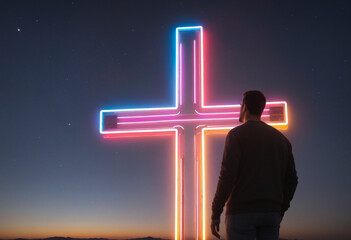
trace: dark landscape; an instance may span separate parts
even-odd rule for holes
[[[61,237],[52,237],[48,238],[35,238],[31,239],[25,238],[21,238],[11,239],[14,240],[118,240],[116,239],[98,238],[79,238]],[[169,239],[155,238],[148,236],[148,237],[141,238],[137,238],[121,239],[117,239],[120,240],[167,240]],[[2,239],[0,240],[4,240],[6,239]]]
[[[117,239],[113,239],[101,238],[77,238],[63,237],[59,237],[41,238],[42,239],[38,238],[30,239],[24,238],[10,239],[12,240],[167,240],[169,239],[155,238],[154,238],[150,236],[142,238]],[[279,240],[299,240],[297,239],[287,239],[279,238]],[[4,239],[0,239],[1,240],[6,240]],[[10,240],[9,239],[5,239],[8,240]]]

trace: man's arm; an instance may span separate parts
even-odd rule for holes
[[[225,146],[223,156],[219,178],[216,191],[215,196],[212,203],[212,219],[219,220],[225,204],[233,188],[237,178],[238,174],[240,155],[241,154],[239,142],[235,134],[229,132],[226,138]]]
[[[290,207],[290,203],[293,198],[298,182],[298,179],[296,171],[294,157],[293,157],[291,144],[289,142],[289,153],[288,158],[289,156],[285,180],[283,196],[284,196],[283,202],[282,213],[280,214],[284,215],[285,211]]]

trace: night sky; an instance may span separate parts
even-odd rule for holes
[[[172,139],[168,137],[105,140],[99,133],[99,110],[118,108],[168,106],[174,103],[174,58],[175,28],[180,26],[203,25],[205,34],[205,78],[208,83],[207,104],[239,104],[244,90],[260,89],[269,100],[287,100],[289,112],[289,129],[283,132],[292,143],[299,181],[295,196],[281,226],[281,237],[309,240],[351,239],[351,124],[351,82],[351,6],[350,1],[273,1],[269,2],[229,1],[198,2],[184,1],[1,1],[0,14],[0,124],[0,238],[29,238],[59,236],[125,238],[149,236],[167,238],[173,237],[174,179],[173,151]],[[207,150],[212,163],[208,168],[208,214],[217,182],[225,135],[210,138]],[[224,213],[220,232],[224,238]],[[208,236],[210,236],[208,216]]]

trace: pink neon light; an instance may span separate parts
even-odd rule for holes
[[[176,98],[175,102],[176,106],[176,109],[178,109],[179,94],[179,71],[178,73],[179,67],[179,32],[177,28],[176,30],[176,93],[175,91]]]
[[[138,118],[149,118],[164,117],[171,117],[176,116],[180,114],[180,110],[179,112],[175,114],[161,115],[152,115],[136,116],[123,116],[117,118],[122,119]]]
[[[179,176],[178,169],[178,136],[178,132],[175,128],[175,144],[176,144],[175,148],[176,152],[175,150],[176,155],[175,158],[176,159],[175,164],[176,171],[175,178],[175,240],[177,240],[178,228],[178,174]]]
[[[180,63],[180,93],[179,91],[180,98],[179,96],[180,100],[180,105],[182,105],[182,85],[183,77],[182,73],[183,75],[182,70],[183,66],[182,65],[182,44],[180,44],[180,61],[179,59]]]
[[[203,61],[204,63],[203,54],[203,29],[201,28],[200,42],[201,48],[200,56],[201,64],[200,66],[201,70],[201,106],[204,107],[203,104],[204,106],[204,74],[203,65],[204,67]]]
[[[196,109],[195,111],[196,113],[200,115],[225,115],[236,114],[240,114],[240,112],[224,112],[220,113],[222,112],[208,113],[204,113],[198,112]],[[269,109],[265,109],[262,111],[266,112],[270,110]]]
[[[196,109],[195,111],[196,113],[200,115],[227,115],[234,114],[238,114],[241,112],[226,112],[222,113],[218,112],[219,113],[215,112],[217,113],[204,113],[198,112]]]
[[[174,129],[172,128],[166,128],[162,129],[146,129],[130,130],[123,130],[110,132],[114,134],[123,133],[149,133],[156,132],[154,133],[159,132],[165,132],[174,131]],[[106,130],[106,134],[109,134],[108,130],[107,132]]]
[[[165,120],[153,121],[149,121],[131,122],[123,122],[117,123],[117,125],[128,124],[137,124],[152,123],[156,123],[173,122],[178,122],[199,121],[212,121],[216,120],[220,121],[227,120],[236,120],[240,118],[235,117],[237,118],[211,118],[205,119],[207,118],[199,119],[175,119]]]
[[[183,179],[183,159],[179,159],[181,160],[180,163],[182,173],[180,175],[180,180],[181,178],[180,183],[181,185],[180,192],[183,193],[184,182]],[[180,202],[182,211],[180,211],[180,219],[181,219],[185,218],[183,216],[183,212],[184,206],[183,195],[182,198]],[[184,232],[185,231],[184,228],[183,221],[181,225],[180,223],[180,228],[181,238],[183,238]]]
[[[196,104],[196,42],[194,39],[194,104]]]
[[[143,118],[157,118],[159,117],[172,118],[172,117],[180,115],[180,110],[179,112],[175,114],[161,115],[153,115],[135,116],[118,116],[119,119],[126,119]],[[241,112],[226,112],[220,113],[222,112],[208,113],[202,113],[195,110],[195,113],[202,116],[220,115],[229,115],[238,114]],[[269,115],[262,115],[262,117],[269,117]],[[269,109],[264,109],[264,112],[269,111]]]
[[[204,98],[205,87],[204,78],[204,58],[203,27],[185,27],[176,29],[176,71],[175,82],[176,86],[175,103],[174,107],[127,109],[105,110],[100,111],[100,132],[106,136],[131,134],[129,136],[135,136],[139,134],[153,134],[175,132],[175,169],[176,173],[175,178],[175,231],[174,236],[176,240],[184,238],[184,234],[183,211],[184,209],[182,197],[184,176],[183,175],[183,163],[178,161],[182,159],[180,150],[183,145],[183,141],[179,134],[178,127],[184,129],[182,126],[173,124],[193,122],[195,129],[201,128],[201,135],[199,139],[201,143],[196,146],[196,137],[194,137],[194,148],[202,149],[196,160],[196,195],[196,240],[200,238],[199,232],[202,224],[202,239],[206,240],[205,201],[205,140],[204,135],[206,130],[228,130],[234,127],[238,119],[237,114],[239,114],[240,104],[228,105],[205,105]],[[200,101],[199,108],[192,114],[182,114],[182,109],[178,107],[183,104],[184,69],[183,62],[183,46],[179,39],[179,32],[188,30],[200,31],[200,46],[196,47],[197,41],[193,40],[194,68],[194,104]],[[110,130],[104,130],[102,122],[106,113],[115,113],[118,120],[117,124],[121,128]],[[275,102],[267,102],[267,105],[273,105],[284,106],[285,122],[271,122],[270,125],[288,125],[287,103],[284,101],[277,101]],[[163,114],[167,110],[178,111],[177,113],[167,114]],[[225,121],[233,120],[233,125],[227,126]],[[148,124],[153,124],[151,129],[147,129]],[[263,119],[271,115],[263,114]],[[198,218],[202,210],[202,219]],[[199,204],[203,206],[200,211]],[[199,197],[200,191],[203,198]],[[200,66],[195,62],[199,61]],[[269,108],[263,111],[268,112]],[[143,115],[139,115],[141,110]],[[143,129],[136,129],[138,127]],[[200,202],[202,198],[202,204]]]
[[[194,239],[198,239],[199,234],[198,227],[198,223],[199,219],[198,218],[199,212],[199,208],[198,204],[199,200],[199,191],[198,174],[198,168],[199,166],[197,157],[196,152],[196,135],[194,135],[194,150],[195,148],[194,155],[196,172],[195,176],[196,178],[196,204],[197,202],[196,207],[196,238]]]
[[[205,150],[204,143],[204,139],[205,133],[204,135],[204,130],[202,130],[202,136],[201,134],[202,142],[202,187],[203,185],[202,192],[203,196],[202,197],[203,203],[202,201],[203,211],[203,217],[202,221],[203,225],[203,239],[205,240],[205,228],[206,224],[205,223],[206,219],[205,214],[205,180],[205,164],[204,159],[205,153],[204,148]]]

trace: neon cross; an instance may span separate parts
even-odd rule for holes
[[[203,30],[202,26],[193,26],[176,28],[176,41],[175,101],[173,106],[167,107],[104,110],[100,111],[100,132],[106,138],[166,135],[172,135],[175,139],[175,173],[174,240],[185,239],[185,228],[195,223],[195,239],[206,239],[205,202],[206,178],[205,173],[205,135],[213,133],[226,133],[239,124],[240,104],[228,105],[205,105],[204,56]],[[287,129],[288,125],[287,105],[285,101],[267,102],[262,118],[263,121],[280,129]],[[194,167],[195,179],[193,184],[194,190],[194,214],[193,218],[185,217],[184,193],[185,183],[184,172],[192,163]],[[194,143],[188,144],[194,146],[194,158],[184,162],[184,155],[185,142],[190,137]]]

